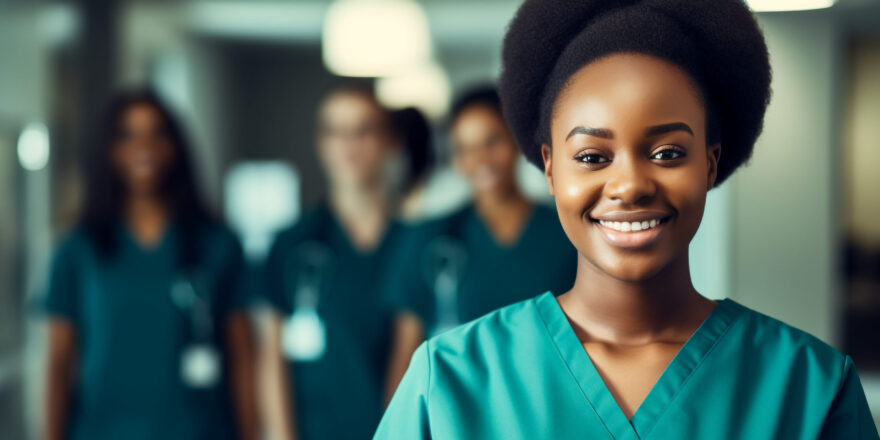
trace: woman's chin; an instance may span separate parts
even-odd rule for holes
[[[629,283],[644,283],[649,282],[655,278],[663,269],[666,265],[656,262],[638,262],[631,259],[626,260],[611,264],[603,264],[597,265],[600,269],[613,278],[617,280]]]

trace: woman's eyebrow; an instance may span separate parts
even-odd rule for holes
[[[675,122],[648,127],[645,131],[645,137],[650,137],[675,131],[685,131],[693,136],[693,130],[685,122]],[[587,135],[607,139],[613,139],[613,132],[605,128],[600,128],[577,126],[570,131],[566,137],[566,141],[574,135]]]
[[[569,134],[566,136],[566,140],[575,135],[580,134],[609,139],[613,139],[613,134],[611,130],[603,128],[595,128],[589,127],[577,126],[571,130]]]
[[[650,127],[645,130],[645,137],[649,137],[658,135],[663,134],[674,131],[684,131],[692,135],[693,135],[692,129],[686,124],[682,122],[671,123],[658,125]]]

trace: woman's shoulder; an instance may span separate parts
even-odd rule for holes
[[[475,215],[474,206],[470,203],[465,204],[445,213],[427,218],[420,222],[413,225],[415,228],[425,232],[436,232],[449,230],[455,228],[471,215]]]
[[[558,214],[554,206],[543,203],[536,203],[535,207],[533,231],[538,231],[537,236],[541,247],[545,249],[561,250],[568,251],[558,254],[561,259],[571,258],[572,266],[576,260],[570,256],[575,252],[575,248],[565,233],[559,220]]]
[[[77,225],[72,227],[60,235],[55,244],[55,252],[56,258],[80,258],[91,251],[92,245],[92,241],[88,233],[82,225]]]
[[[233,229],[224,223],[219,221],[212,221],[204,224],[199,230],[200,239],[204,241],[204,248],[210,253],[240,252],[241,244],[239,237]]]
[[[405,237],[405,241],[411,246],[416,246],[420,247],[425,245],[425,243],[437,237],[447,235],[460,235],[464,222],[472,211],[472,207],[468,204],[443,214],[430,217],[417,222],[402,223],[400,233]]]
[[[848,357],[827,343],[807,332],[780,320],[759,312],[728,298],[726,302],[732,307],[739,310],[739,342],[746,355],[760,356],[762,361],[783,365],[794,370],[807,371],[825,376],[831,380],[840,380]]]
[[[295,222],[277,232],[275,236],[275,242],[276,246],[289,246],[299,242],[307,240],[321,234],[328,226],[330,221],[332,221],[331,214],[327,208],[323,204],[311,209],[302,214]]]
[[[558,215],[554,205],[543,202],[535,202],[534,206],[536,218],[539,218],[543,220],[553,220],[558,222]]]
[[[557,231],[562,235],[564,235],[555,206],[554,206],[539,202],[535,204],[535,210],[534,217],[536,222],[540,225],[542,229],[548,230]]]
[[[224,242],[238,242],[238,237],[231,227],[224,223],[219,221],[209,221],[211,222],[206,222],[200,230],[202,234],[209,239]]]

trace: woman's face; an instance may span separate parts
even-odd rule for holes
[[[174,150],[173,145],[165,129],[162,115],[155,107],[147,103],[138,103],[130,106],[123,111],[115,144],[111,154],[111,161],[122,181],[130,193],[145,194],[157,192],[165,173],[174,159]]]
[[[324,170],[332,186],[357,187],[377,181],[382,175],[382,166],[393,141],[388,125],[388,117],[384,110],[370,98],[353,92],[339,92],[327,98],[319,110],[318,155]]]
[[[454,150],[454,163],[459,172],[464,176],[477,196],[508,191],[515,184],[516,166],[519,153],[512,135],[498,111],[486,105],[475,104],[465,108],[455,119],[451,131]]]
[[[700,225],[707,191],[714,185],[720,149],[718,145],[707,146],[705,111],[696,85],[686,73],[675,65],[655,57],[633,54],[614,54],[592,62],[574,74],[555,102],[550,129],[552,148],[543,146],[545,171],[564,230],[583,258],[600,270],[617,279],[634,282],[647,280],[679,258],[687,258],[688,245]]]

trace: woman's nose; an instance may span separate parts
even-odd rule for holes
[[[605,196],[613,200],[617,200],[626,204],[637,204],[651,198],[656,194],[657,186],[646,164],[641,164],[637,159],[626,156],[622,157],[618,156],[610,168],[611,175],[605,186]]]

